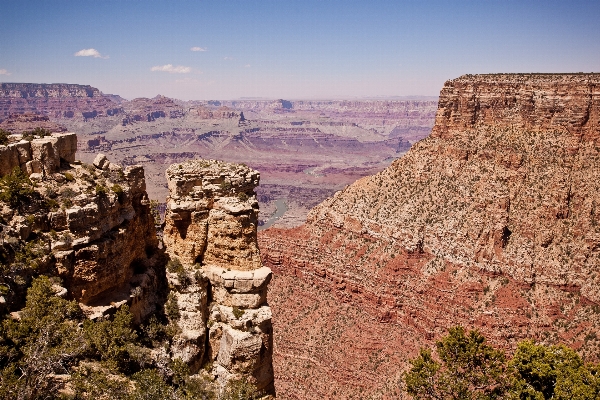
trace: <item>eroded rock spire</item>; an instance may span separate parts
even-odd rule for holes
[[[170,192],[165,218],[164,244],[172,260],[167,272],[171,287],[170,301],[180,312],[178,324],[182,331],[177,340],[177,354],[194,369],[205,363],[212,366],[212,371],[222,384],[233,378],[248,378],[261,390],[273,392],[272,339],[271,310],[267,303],[267,286],[272,276],[270,269],[262,266],[257,241],[258,204],[254,190],[259,182],[259,173],[246,166],[211,160],[193,160],[178,164],[171,165],[166,172]]]

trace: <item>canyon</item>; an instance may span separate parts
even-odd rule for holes
[[[278,100],[182,101],[161,96],[126,100],[114,95],[104,95],[98,89],[83,85],[3,83],[0,92],[0,128],[16,133],[42,126],[55,132],[67,130],[78,134],[78,158],[90,164],[97,153],[102,152],[122,166],[144,165],[148,195],[163,204],[168,193],[164,170],[171,164],[199,157],[246,164],[261,172],[262,184],[256,189],[260,206],[259,225],[296,226],[302,223],[311,208],[358,178],[379,172],[407,151],[413,143],[429,134],[433,125],[437,103],[435,98],[415,98],[383,100],[338,100],[298,101]],[[36,121],[47,117],[46,122]]]
[[[183,360],[195,372],[205,371],[222,385],[233,376],[250,377],[257,386],[284,399],[333,398],[401,398],[403,373],[421,347],[431,347],[454,325],[480,330],[494,346],[512,352],[519,341],[530,338],[545,344],[566,343],[588,361],[598,361],[600,325],[600,231],[597,206],[600,181],[600,74],[492,74],[463,76],[446,82],[437,102],[420,100],[308,101],[227,101],[183,102],[163,97],[129,101],[80,87],[2,86],[0,125],[14,133],[8,146],[0,146],[0,174],[6,175],[17,165],[39,186],[36,190],[44,201],[19,211],[7,206],[2,209],[3,258],[16,258],[12,247],[36,241],[42,249],[38,268],[60,277],[56,290],[76,300],[89,318],[100,318],[127,304],[138,323],[164,307],[177,329],[166,356]],[[18,308],[24,281],[5,274],[2,307]],[[19,133],[38,123],[57,124],[56,129],[75,131],[21,142]],[[163,249],[155,235],[149,200],[164,197]],[[71,96],[73,115],[64,113],[61,96]],[[84,162],[75,162],[75,149]],[[259,202],[268,212],[259,215]],[[166,357],[157,349],[156,361]]]
[[[380,173],[356,181],[311,210],[304,225],[290,229],[271,228],[258,234],[263,262],[274,271],[271,293],[275,338],[274,361],[277,391],[285,398],[388,398],[400,395],[402,371],[408,368],[407,360],[417,354],[420,347],[429,347],[455,324],[478,329],[496,346],[513,352],[517,342],[529,337],[544,343],[567,343],[589,361],[597,360],[600,304],[599,287],[600,233],[597,214],[600,150],[600,74],[496,74],[492,75],[468,75],[447,81],[441,91],[432,135],[412,146],[411,150]]]

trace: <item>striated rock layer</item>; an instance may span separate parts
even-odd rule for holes
[[[420,142],[383,172],[357,181],[310,211],[306,225],[292,230],[265,230],[259,237],[264,263],[278,273],[271,292],[275,325],[275,372],[278,392],[285,398],[343,397],[382,398],[393,393],[408,356],[413,356],[419,347],[440,337],[448,327],[458,324],[481,329],[495,344],[512,350],[519,339],[532,337],[549,342],[566,342],[587,357],[597,357],[600,323],[596,314],[600,308],[600,228],[597,223],[600,182],[600,74],[501,74],[465,76],[447,82],[442,90],[432,135]],[[304,327],[318,318],[329,318],[332,329]],[[303,292],[303,301],[297,304],[297,291]],[[366,332],[357,336],[356,329]]]
[[[158,277],[162,266],[158,251],[158,242],[145,188],[144,169],[140,166],[132,166],[124,169],[99,155],[94,165],[84,164],[75,160],[78,139],[74,133],[60,133],[27,141],[23,140],[0,147],[0,176],[5,176],[17,169],[22,170],[33,184],[33,193],[16,204],[2,204],[0,211],[0,252],[3,263],[9,264],[19,259],[28,247],[43,255],[44,267],[35,273],[48,272],[61,279],[65,296],[78,300],[90,319],[112,312],[122,304],[128,304],[137,322],[156,310],[161,300],[157,294],[165,283]],[[2,279],[7,288],[8,308],[12,307],[10,297],[14,296],[14,303],[18,304],[18,291],[22,281],[5,272]]]
[[[177,323],[181,329],[174,357],[179,356],[196,371],[204,361],[211,363],[213,373],[222,385],[234,377],[250,378],[257,388],[269,393],[273,393],[272,338],[271,310],[267,303],[267,288],[272,276],[270,269],[262,266],[257,241],[258,204],[254,190],[259,182],[259,173],[243,165],[203,160],[192,160],[170,166],[166,172],[170,192],[165,217],[164,243],[171,260],[168,277],[173,290],[170,295],[182,314]]]
[[[66,84],[9,83],[0,83],[0,120],[13,114],[34,113],[45,115],[55,118],[64,118],[69,119],[73,118],[86,120],[98,116],[111,116],[119,114],[122,110],[118,103],[108,96],[104,96],[98,89],[88,85]]]

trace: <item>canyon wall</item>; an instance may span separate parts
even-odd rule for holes
[[[7,83],[0,83],[0,120],[13,114],[34,113],[45,115],[56,118],[69,118],[88,119],[101,115],[109,116],[116,115],[122,111],[118,103],[111,98],[102,94],[99,90],[88,85],[64,84]]]
[[[445,333],[448,327],[459,324],[484,331],[493,344],[511,350],[523,338],[534,338],[549,343],[566,342],[588,357],[597,357],[598,312],[600,301],[600,228],[598,224],[600,101],[600,74],[501,74],[465,76],[447,82],[442,90],[432,135],[414,145],[408,153],[378,174],[358,180],[309,212],[306,225],[290,230],[270,229],[260,233],[259,240],[264,262],[276,272],[270,295],[275,319],[275,374],[279,392],[290,398],[301,398],[361,395],[376,398],[394,393],[407,357]],[[319,318],[329,319],[330,331],[319,325],[307,330],[305,325]],[[298,293],[309,300],[296,304]],[[353,331],[360,325],[361,336]]]

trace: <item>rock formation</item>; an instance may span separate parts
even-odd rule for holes
[[[182,332],[177,340],[182,359],[197,370],[204,357],[213,365],[212,371],[223,384],[233,377],[251,377],[258,389],[273,392],[271,309],[267,304],[267,286],[272,278],[270,269],[262,266],[256,239],[258,211],[258,204],[254,191],[259,181],[259,173],[245,166],[215,161],[193,160],[170,166],[166,172],[170,192],[165,218],[164,243],[173,263],[182,263],[179,267],[171,266],[168,278],[173,290],[170,296],[176,302],[181,315],[178,322]],[[207,349],[203,348],[204,343],[208,343]]]
[[[6,176],[19,167],[35,185],[35,191],[17,207],[4,207],[1,212],[2,228],[3,263],[9,263],[33,237],[40,243],[48,242],[46,271],[61,278],[66,296],[78,300],[86,313],[93,318],[110,312],[122,304],[128,303],[137,321],[154,311],[161,300],[155,295],[160,292],[161,284],[158,274],[160,261],[156,254],[158,242],[146,192],[143,167],[135,166],[124,169],[108,161],[105,156],[99,155],[93,166],[75,161],[77,138],[74,133],[63,133],[0,146],[0,176]],[[16,287],[10,275],[5,275],[4,285]],[[7,296],[19,294],[11,291]]]
[[[21,170],[26,171],[30,174],[35,173],[42,173],[46,175],[57,172],[60,168],[62,163],[66,163],[75,161],[75,154],[77,147],[77,136],[73,133],[62,133],[43,138],[35,138],[31,141],[23,140],[11,143],[5,146],[0,146],[0,176],[3,176],[13,171],[14,167],[19,167]]]
[[[297,398],[391,394],[406,360],[418,347],[443,335],[448,327],[459,324],[482,330],[495,345],[513,349],[518,340],[532,337],[549,343],[566,342],[586,356],[597,357],[600,301],[600,227],[597,222],[600,184],[600,74],[499,74],[466,76],[447,82],[442,90],[432,135],[413,146],[409,152],[381,173],[357,181],[310,211],[305,226],[290,230],[266,230],[258,237],[264,262],[278,273],[270,292],[276,324],[275,372],[278,392]],[[321,318],[330,318],[330,331],[305,326]],[[295,302],[299,292],[306,300],[300,305]],[[360,325],[363,332],[359,337],[352,331]],[[395,338],[393,342],[381,341],[381,337]]]
[[[145,185],[144,171],[141,166],[122,167],[112,162],[103,154],[98,154],[91,165],[75,160],[77,137],[74,133],[62,133],[25,140],[16,135],[9,136],[9,144],[0,147],[0,308],[2,312],[17,311],[22,307],[28,282],[40,273],[50,276],[58,295],[76,300],[85,315],[92,319],[108,316],[124,305],[128,305],[136,324],[158,324],[164,313],[171,323],[168,340],[148,351],[145,362],[170,374],[168,367],[178,358],[187,363],[194,374],[202,367],[216,379],[222,389],[231,379],[244,378],[266,393],[274,393],[272,358],[273,341],[270,308],[267,303],[267,287],[272,277],[271,269],[262,266],[257,240],[258,204],[254,190],[259,181],[259,173],[245,166],[201,160],[172,165],[166,172],[171,194],[168,200],[163,250],[159,245]],[[165,249],[171,259],[166,264]]]

